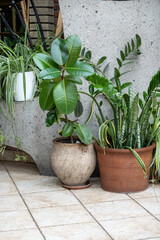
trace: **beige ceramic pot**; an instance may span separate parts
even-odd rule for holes
[[[58,178],[60,179],[63,184],[71,186],[76,186],[85,185],[88,179],[89,179],[93,172],[95,168],[96,164],[96,156],[94,148],[93,143],[92,143],[88,146],[81,143],[65,143],[63,142],[70,138],[64,138],[60,137],[53,140],[53,146],[51,156],[51,158],[53,169]]]

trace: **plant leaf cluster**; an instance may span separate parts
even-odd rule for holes
[[[81,41],[79,37],[75,35],[71,35],[66,39],[56,39],[52,42],[51,49],[51,55],[46,53],[37,53],[33,58],[35,63],[40,70],[39,77],[42,81],[40,88],[39,102],[40,106],[43,111],[48,111],[46,118],[46,127],[52,126],[55,122],[59,124],[59,120],[64,122],[65,124],[61,132],[60,132],[62,136],[67,137],[72,136],[75,129],[75,131],[81,141],[86,144],[90,144],[92,139],[92,135],[90,129],[86,125],[78,123],[78,119],[83,112],[83,108],[77,88],[77,84],[82,84],[81,77],[88,77],[94,73],[94,68],[89,64],[78,60],[81,50]],[[68,114],[72,113],[74,112],[76,119],[74,120],[69,119]]]

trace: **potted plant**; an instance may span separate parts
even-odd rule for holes
[[[120,69],[115,68],[114,73],[114,77],[109,81],[103,72],[101,76],[95,73],[94,75],[87,77],[87,79],[90,83],[90,95],[94,102],[99,94],[103,94],[113,111],[113,118],[105,117],[101,109],[102,102],[99,105],[97,100],[96,103],[100,112],[100,116],[96,115],[100,126],[99,129],[99,140],[96,140],[95,147],[97,151],[101,182],[101,186],[105,190],[113,192],[134,192],[143,190],[148,188],[150,167],[152,160],[152,154],[156,144],[155,158],[156,162],[156,174],[159,170],[159,165],[160,123],[159,109],[160,105],[158,101],[160,82],[160,70],[155,74],[149,84],[147,92],[143,91],[143,99],[140,98],[139,93],[135,93],[133,90],[132,84],[129,82],[121,84],[120,79],[121,74],[120,71],[124,65],[135,58],[135,55],[140,54],[139,48],[141,44],[141,38],[136,34],[136,41],[133,40],[125,46],[125,51],[120,51],[121,59],[116,59]],[[117,86],[114,86],[113,81],[114,79]],[[128,87],[128,91],[124,90]]]
[[[48,54],[38,53],[33,57],[36,64],[40,69],[39,78],[43,80],[40,86],[39,104],[43,111],[48,111],[45,122],[47,127],[51,126],[55,123],[59,124],[61,122],[65,123],[62,129],[59,133],[62,136],[53,140],[53,147],[51,157],[53,168],[54,171],[65,187],[72,188],[87,187],[89,183],[87,181],[95,169],[96,158],[92,141],[92,134],[90,129],[84,124],[79,124],[79,118],[83,112],[83,108],[77,88],[77,84],[82,84],[80,77],[86,77],[92,75],[94,71],[93,67],[89,64],[82,62],[78,60],[81,49],[81,42],[78,36],[72,35],[65,40],[61,39],[54,40],[51,46],[51,55]],[[75,113],[75,119],[71,121],[71,113]],[[77,136],[73,136],[75,130]]]

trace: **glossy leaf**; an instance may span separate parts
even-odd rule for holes
[[[92,66],[86,63],[79,61],[77,61],[74,65],[70,66],[67,66],[66,69],[67,73],[72,74],[70,75],[81,76],[86,77],[92,75],[94,72],[94,70]]]
[[[81,48],[81,42],[80,38],[76,35],[73,35],[69,36],[66,40],[66,42],[69,48],[69,56],[66,63],[66,66],[69,66],[75,63],[77,60],[80,54]]]
[[[122,63],[120,59],[118,58],[117,57],[117,62],[120,68],[122,65]]]
[[[94,86],[95,85],[91,84],[89,86],[89,92],[92,96],[94,93]]]
[[[92,135],[91,131],[86,125],[78,124],[76,127],[76,133],[79,138],[81,141],[82,142],[87,145],[89,145],[91,143],[92,139]]]
[[[60,112],[64,114],[68,114],[74,111],[75,107],[76,107],[78,98],[78,94],[77,89],[75,84],[71,82],[64,79],[65,80],[63,80],[56,84],[53,90],[53,96],[55,103],[56,106],[59,111]]]
[[[56,68],[59,66],[53,61],[52,57],[46,54],[41,53],[37,53],[33,58],[34,61],[38,68],[42,70],[46,68],[48,68],[52,67]]]
[[[120,55],[123,62],[125,60],[125,56],[123,52],[124,51],[120,51]]]
[[[53,68],[47,68],[42,70],[39,74],[39,78],[46,79],[53,79],[58,77],[62,74],[61,73],[58,69],[51,67]]]
[[[50,82],[46,82],[46,84],[44,81],[39,97],[39,102],[40,106],[43,111],[48,110],[50,110],[53,105],[54,105],[53,94],[53,89],[55,85],[55,84]]]
[[[64,126],[62,130],[62,135],[63,137],[67,137],[71,136],[74,130],[74,128],[71,122],[67,122]]]
[[[65,40],[61,39],[57,39],[53,41],[51,47],[51,54],[53,59],[56,63],[60,65],[64,65],[66,62],[69,56],[69,48]]]

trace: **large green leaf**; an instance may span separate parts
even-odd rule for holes
[[[39,97],[39,102],[40,106],[43,111],[48,110],[50,110],[54,104],[53,95],[53,89],[55,85],[54,83],[50,82],[43,82],[43,83]]]
[[[160,71],[159,71],[152,77],[152,81],[151,79],[148,89],[148,95],[149,95],[158,87],[160,87]]]
[[[64,79],[58,83],[56,85],[53,90],[53,95],[56,106],[60,112],[64,114],[68,114],[74,111],[75,107],[76,107],[78,98],[78,94],[77,89],[75,84],[71,82]]]
[[[94,74],[94,68],[90,65],[86,63],[79,61],[77,61],[74,65],[68,66],[66,68],[67,73],[72,74],[70,75],[81,76],[86,77],[91,75]]]
[[[64,126],[62,130],[62,135],[63,137],[67,137],[71,136],[74,130],[73,124],[71,122],[67,122]]]
[[[53,61],[52,57],[47,54],[39,53],[37,53],[33,58],[34,61],[38,68],[42,70],[46,68],[53,67],[57,68],[59,66]]]
[[[60,65],[64,65],[66,62],[69,56],[69,48],[65,40],[61,39],[57,39],[55,40],[54,40],[51,46],[51,54],[53,59],[56,63]]]
[[[82,142],[87,145],[89,145],[91,143],[92,139],[92,135],[91,131],[86,125],[78,124],[77,123],[76,130],[77,135],[81,141]]]
[[[80,54],[81,48],[81,42],[80,38],[76,35],[73,35],[69,36],[66,40],[67,44],[69,48],[69,56],[67,62],[66,61],[66,66],[69,66],[75,63],[77,60]]]
[[[52,68],[47,68],[42,70],[39,74],[39,78],[46,79],[53,79],[58,77],[62,74],[61,73],[58,69],[51,67]]]

